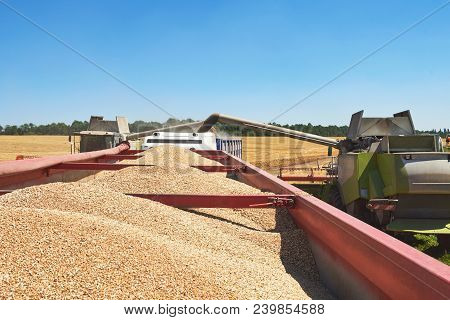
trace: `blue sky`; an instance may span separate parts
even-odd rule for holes
[[[65,1],[38,1],[4,0],[152,100],[179,118],[202,119],[215,111],[265,122],[270,121],[281,112],[358,60],[442,4],[446,0],[412,1],[193,1]],[[87,120],[92,113],[110,118],[116,115],[126,115],[131,120],[164,121],[169,117],[0,4],[0,125],[30,122],[39,124],[57,121]],[[418,129],[450,127],[450,5],[279,119],[278,123],[347,124],[352,113],[365,108],[367,116],[389,116],[410,107]]]

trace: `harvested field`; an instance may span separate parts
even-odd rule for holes
[[[285,166],[299,165],[316,166],[317,159],[322,162],[326,162],[327,148],[325,147],[289,138],[281,137],[242,137],[244,150],[243,159],[275,174],[280,166]],[[43,156],[48,155],[57,155],[70,153],[70,145],[66,136],[0,136],[0,160],[14,160],[18,154]],[[149,165],[158,160],[149,156],[145,160]],[[204,162],[196,165],[209,165],[210,161],[205,158]],[[198,163],[195,156],[193,156],[192,166]]]
[[[316,167],[318,160],[320,167],[330,161],[327,155],[328,147],[286,137],[243,137],[243,159],[269,172],[276,173],[280,167],[295,166]],[[338,150],[333,150],[333,155],[337,155]]]
[[[12,136],[0,135],[0,161],[5,160],[15,160],[17,155],[23,155],[44,156],[55,155],[70,154],[71,147],[67,136]]]
[[[316,268],[304,233],[296,227],[286,212],[271,209],[228,212],[221,209],[181,210],[144,199],[127,196],[115,189],[123,178],[131,189],[132,179],[138,187],[158,188],[163,186],[167,180],[152,181],[157,185],[151,186],[150,176],[154,174],[163,179],[163,171],[157,166],[154,172],[147,172],[145,180],[128,169],[102,175],[89,182],[59,183],[26,188],[0,197],[0,298],[31,299],[287,299],[329,298],[327,291],[320,285]],[[259,191],[218,174],[209,174],[193,169],[172,177],[169,169],[165,178],[190,181],[188,185],[180,184],[176,192],[185,188],[210,193],[225,189],[229,192],[258,193]],[[212,176],[221,187],[203,186],[203,176]],[[115,185],[108,185],[107,180]]]

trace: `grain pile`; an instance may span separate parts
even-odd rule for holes
[[[103,172],[102,175],[98,175],[93,179],[85,183],[102,187],[107,187],[125,193],[163,193],[176,194],[174,193],[195,194],[261,194],[261,191],[239,182],[226,178],[225,174],[221,173],[207,173],[197,169],[186,166],[180,166],[179,168],[154,166],[155,167],[130,167],[116,171]]]
[[[276,223],[270,232],[257,231],[265,229],[256,214],[252,219],[243,214],[238,222],[232,221],[226,214],[200,210],[181,210],[144,199],[127,196],[102,184],[78,182],[74,183],[57,183],[26,188],[0,197],[0,298],[33,299],[287,299],[328,298],[328,293],[319,283],[313,259],[303,232],[295,228],[285,212],[266,211]],[[118,181],[124,177],[113,175]],[[241,214],[234,212],[236,220]],[[237,187],[238,182],[232,181],[233,186]],[[101,177],[96,182],[109,178]]]
[[[131,167],[116,171],[103,172],[87,182],[90,185],[101,188],[108,188],[125,193],[147,193],[170,194],[198,194],[237,195],[250,194],[248,195],[264,194],[260,190],[226,177],[225,173],[207,173],[189,166],[191,162],[199,163],[198,157],[205,159],[190,151],[171,146],[161,146],[149,150],[143,153],[145,160],[148,156],[152,159],[155,154],[165,161],[159,161],[154,167]],[[274,230],[277,223],[273,209],[197,209],[197,212],[218,217],[259,230]],[[217,162],[209,160],[209,165],[217,165]]]
[[[221,195],[262,194],[261,191],[239,182],[228,178],[222,173],[207,173],[187,166],[183,168],[170,168],[156,166],[143,168],[139,167],[131,167],[116,171],[104,172],[93,179],[86,181],[86,184],[100,188],[109,188],[124,193],[192,194],[217,194]],[[211,213],[215,211],[218,216],[227,217],[235,222],[249,224],[254,228],[264,230],[269,230],[275,228],[275,222],[273,210],[263,209],[202,209],[202,211],[206,210]]]
[[[162,145],[150,149],[142,153],[142,157],[136,160],[125,160],[121,163],[129,163],[150,164],[159,166],[170,167],[174,167],[190,165],[217,165],[221,166],[221,164],[217,162],[203,157],[194,152],[192,152],[189,150],[170,145]]]

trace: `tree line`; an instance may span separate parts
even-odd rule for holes
[[[0,134],[3,135],[68,135],[74,132],[82,131],[87,129],[89,124],[87,121],[79,121],[75,120],[70,125],[61,122],[42,125],[36,125],[32,123],[27,123],[20,125],[12,125],[0,126]]]
[[[69,124],[60,122],[41,125],[36,125],[32,123],[27,123],[20,125],[10,125],[0,126],[0,135],[70,135],[74,133],[87,130],[89,125],[89,121],[80,121],[76,120]],[[328,137],[342,137],[347,135],[348,126],[342,126],[330,125],[326,126],[318,125],[306,124],[283,125],[275,123],[269,124],[290,129]],[[129,124],[130,132],[141,132],[186,123],[194,122],[194,119],[189,119],[179,120],[174,118],[170,118],[166,121],[161,123],[154,121],[148,122],[140,120],[135,121]],[[254,129],[236,126],[221,124],[217,124],[215,129],[220,132],[224,132],[231,135],[240,136],[266,136],[277,135],[270,132]],[[426,131],[417,131],[417,133],[421,133],[438,134],[442,137],[446,137],[450,132],[450,128],[437,129]]]
[[[348,126],[342,126],[330,125],[326,126],[318,125],[313,125],[310,123],[306,124],[283,125],[276,123],[269,123],[272,125],[303,132],[328,137],[339,137],[346,136],[348,128]],[[235,136],[275,136],[278,134],[268,131],[236,126],[220,124],[216,124],[215,127],[219,130]]]

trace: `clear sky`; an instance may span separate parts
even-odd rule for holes
[[[233,1],[117,0],[87,1],[63,0],[45,1],[1,0],[6,2],[163,107],[178,118],[202,119],[215,111],[268,123],[278,114],[355,62],[442,4],[446,0],[410,1],[300,1],[261,0]],[[0,4],[0,124],[45,123],[56,121],[88,120],[91,113],[111,118],[117,115],[126,115],[130,120],[165,121],[168,116]],[[347,124],[352,113],[365,108],[367,116],[390,116],[395,112],[411,108],[417,129],[450,127],[450,5],[445,8],[276,121],[280,123]]]

